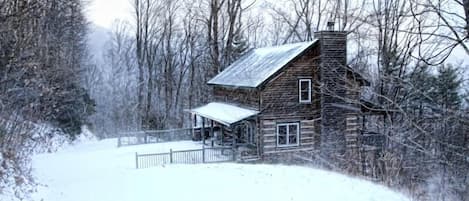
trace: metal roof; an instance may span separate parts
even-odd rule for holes
[[[313,41],[289,44],[278,46],[253,49],[247,53],[209,81],[208,84],[244,87],[257,87],[297,57],[307,49],[319,40],[315,40]]]
[[[225,103],[217,102],[212,102],[203,106],[190,110],[191,113],[210,119],[223,124],[229,126],[234,123],[238,122],[242,120],[258,114],[259,111],[244,108],[229,104]]]

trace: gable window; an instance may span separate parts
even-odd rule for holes
[[[281,147],[284,146],[298,146],[299,144],[299,123],[280,123],[282,124],[277,124],[277,146]]]
[[[311,85],[311,79],[299,79],[299,102],[302,103],[310,103],[311,101],[311,92],[312,94]]]

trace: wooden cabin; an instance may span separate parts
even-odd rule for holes
[[[358,135],[360,128],[360,88],[368,83],[361,75],[346,65],[346,32],[338,31],[322,31],[315,33],[316,39],[312,41],[282,45],[273,47],[259,48],[251,50],[208,82],[213,88],[213,101],[205,105],[189,110],[193,115],[194,127],[198,128],[195,133],[195,138],[204,140],[208,137],[217,144],[232,145],[243,151],[243,155],[262,158],[281,153],[300,151],[318,151],[327,155],[342,154],[356,151]]]

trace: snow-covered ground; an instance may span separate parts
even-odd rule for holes
[[[175,150],[200,148],[200,144],[187,141],[124,147],[116,148],[116,138],[102,141],[83,142],[66,148],[56,153],[36,155],[33,160],[34,175],[42,185],[33,196],[35,200],[54,201],[156,201],[160,200],[169,201],[219,201],[223,200],[230,201],[246,200],[261,201],[313,200],[328,201],[408,201],[405,197],[382,186],[338,174],[305,167],[274,165],[253,165],[225,163],[221,164],[181,165],[169,165],[137,170],[134,166],[134,160],[135,152],[143,153],[166,152],[171,148]]]

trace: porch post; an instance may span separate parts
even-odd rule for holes
[[[232,146],[234,150],[236,148],[235,143],[236,145],[236,130],[235,132],[234,127],[230,125],[230,129],[232,130],[232,141],[233,139]]]
[[[220,127],[221,142],[222,147],[223,146],[224,134],[224,126],[223,123]]]
[[[204,146],[205,144],[205,117],[202,116],[202,122],[201,135],[203,143]]]
[[[211,145],[213,148],[213,141],[214,133],[214,129],[213,126],[214,128],[214,124],[213,120],[211,120],[210,135],[212,138]]]
[[[195,114],[191,114],[191,136],[194,141],[195,137],[195,133],[194,130],[197,125],[197,115]]]

